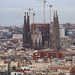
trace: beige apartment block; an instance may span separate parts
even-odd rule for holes
[[[26,66],[26,62],[21,62],[15,61],[11,61],[10,66],[11,67],[15,66],[16,68],[21,67],[22,67]]]
[[[14,67],[12,66],[18,67],[18,61],[11,61],[10,66],[10,67]]]

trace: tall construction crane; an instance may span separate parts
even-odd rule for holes
[[[33,40],[32,45],[33,43],[33,50],[34,48],[34,18],[35,14],[33,10],[33,13],[30,14],[33,14],[33,27],[32,25],[33,29],[32,27],[33,33]]]
[[[45,6],[46,0],[37,0],[39,1],[43,1],[43,23],[45,23]]]
[[[50,34],[51,32],[51,7],[54,5],[49,4],[51,5],[47,5],[50,7]]]
[[[34,48],[34,19],[35,13],[33,11],[33,50]]]
[[[47,5],[50,7],[50,30],[49,28],[50,32],[50,48],[51,46],[51,7],[54,5],[49,4],[51,5]]]
[[[46,5],[50,7],[50,23],[49,28],[50,36],[49,45],[51,48],[51,33],[52,35],[51,30],[51,9],[53,5],[49,4],[50,5]]]

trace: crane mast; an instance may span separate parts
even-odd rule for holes
[[[45,23],[45,6],[46,0],[37,0],[39,1],[43,1],[43,23]]]

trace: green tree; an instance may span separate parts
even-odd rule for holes
[[[16,67],[14,66],[13,65],[12,70],[16,70]]]

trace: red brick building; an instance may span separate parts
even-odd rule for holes
[[[43,58],[51,58],[49,59],[54,58],[62,58],[63,57],[63,53],[62,53],[59,51],[54,52],[56,51],[49,52],[51,51],[38,51],[38,52],[33,54],[33,60],[36,60],[40,58],[40,59]]]

